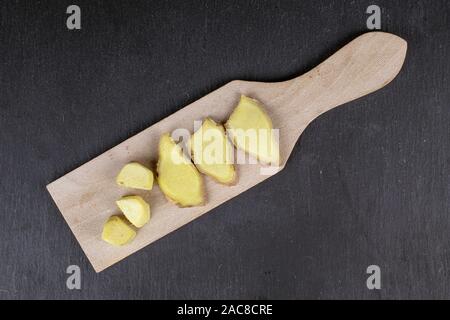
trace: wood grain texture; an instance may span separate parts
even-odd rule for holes
[[[226,201],[236,196],[278,172],[284,167],[299,137],[308,124],[321,114],[335,107],[380,89],[392,80],[399,73],[405,58],[407,45],[404,40],[392,34],[380,32],[371,32],[358,37],[308,73],[292,80],[279,83],[264,83],[240,81],[233,81],[180,110],[50,184],[47,187],[65,219],[96,271],[101,271],[147,245],[177,229]],[[206,179],[205,187],[207,200],[205,205],[187,208],[181,208],[168,201],[157,186],[150,192],[139,192],[151,204],[152,220],[139,231],[137,237],[129,244],[119,247],[114,247],[101,240],[101,230],[106,220],[118,211],[115,201],[123,196],[134,192],[115,185],[115,178],[120,170],[125,164],[135,161],[147,164],[156,162],[158,155],[158,143],[161,135],[181,128],[193,131],[195,121],[203,121],[207,116],[224,123],[237,104],[241,94],[255,98],[263,102],[274,124],[274,128],[279,129],[280,149],[280,166],[270,174],[264,173],[261,165],[249,163],[237,165],[238,181],[234,186],[225,186],[217,183],[210,179]]]
[[[304,73],[366,30],[367,8],[373,1],[213,1],[153,1],[76,0],[83,13],[82,30],[70,33],[65,27],[66,9],[73,1],[57,0],[35,1],[1,1],[0,32],[0,167],[4,173],[0,182],[0,299],[319,299],[450,299],[449,275],[450,182],[450,127],[449,0],[379,0],[376,4],[382,8],[382,30],[397,34],[408,41],[408,55],[401,73],[384,89],[319,116],[303,133],[283,170],[278,174],[102,272],[96,274],[45,188],[50,182],[235,78],[269,82],[286,80]],[[382,291],[366,290],[366,266],[377,263],[382,269]],[[82,290],[67,290],[65,268],[73,263],[81,267]]]

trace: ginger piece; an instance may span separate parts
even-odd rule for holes
[[[118,246],[124,245],[132,241],[136,235],[136,231],[132,228],[130,224],[125,217],[121,216],[111,216],[105,224],[103,228],[102,239],[110,244]]]
[[[236,147],[241,149],[255,157],[260,161],[266,164],[271,164],[278,165],[279,161],[279,147],[274,135],[272,122],[270,118],[259,101],[242,95],[241,96],[239,103],[233,111],[225,125],[227,131]]]
[[[181,207],[197,206],[204,203],[204,189],[202,176],[192,162],[186,156],[183,152],[182,148],[173,141],[169,134],[165,134],[161,136],[159,144],[159,157],[157,166],[158,178],[158,182],[159,186],[168,199],[172,201]]]
[[[140,228],[148,222],[150,218],[150,206],[142,197],[134,195],[135,196],[127,196],[123,197],[119,200],[116,201],[116,203],[119,208],[128,220],[136,227]]]
[[[203,123],[200,129],[193,134],[190,139],[189,144],[194,163],[200,172],[210,176],[220,183],[230,185],[234,183],[236,179],[236,172],[233,163],[233,146],[225,135],[225,131],[222,125],[218,124],[210,118],[206,118]]]
[[[147,190],[151,190],[153,186],[153,172],[149,169],[139,163],[135,162],[131,162],[124,166],[119,173],[116,179],[118,185],[130,188]]]

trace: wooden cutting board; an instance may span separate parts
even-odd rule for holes
[[[99,272],[193,220],[226,201],[236,196],[273,175],[284,167],[300,135],[310,122],[323,113],[333,108],[382,88],[394,78],[400,70],[406,54],[407,44],[403,39],[391,34],[380,32],[371,32],[358,37],[314,69],[299,77],[288,81],[273,83],[267,83],[243,81],[232,81],[123,142],[69,173],[49,184],[47,188],[69,226],[95,270]],[[157,160],[158,141],[161,135],[179,128],[184,128],[193,131],[194,121],[210,116],[216,121],[225,122],[238,102],[241,93],[254,98],[262,102],[273,121],[274,127],[279,129],[281,163],[279,168],[268,173],[262,166],[253,164],[237,165],[238,181],[234,186],[223,186],[205,177],[207,203],[202,207],[180,208],[167,201],[157,185],[149,192],[121,188],[115,184],[115,178],[122,166],[131,161],[137,161],[153,167]],[[114,202],[122,196],[132,194],[140,194],[150,203],[152,216],[148,224],[141,228],[133,242],[121,247],[112,246],[101,240],[102,226],[111,215],[121,213]]]

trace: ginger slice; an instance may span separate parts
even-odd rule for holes
[[[225,135],[225,131],[222,125],[218,124],[210,118],[206,118],[203,123],[200,129],[198,130],[192,135],[189,143],[194,163],[200,172],[210,176],[220,183],[230,185],[234,183],[236,179],[236,172],[233,163],[233,146]]]
[[[204,189],[202,176],[192,162],[184,154],[182,148],[173,141],[169,134],[165,134],[161,136],[159,144],[159,158],[157,166],[158,178],[158,182],[159,186],[168,199],[172,201],[181,207],[197,206],[204,203]]]
[[[236,147],[241,149],[253,156],[263,163],[277,165],[279,164],[279,145],[274,135],[272,122],[270,118],[259,101],[242,95],[238,104],[230,116],[225,126]]]

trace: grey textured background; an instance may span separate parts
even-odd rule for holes
[[[81,1],[23,1],[3,0],[0,7],[0,298],[214,298],[310,298],[314,299],[449,298],[450,220],[449,216],[450,132],[450,1]],[[366,7],[371,4],[382,6],[382,29],[403,36],[410,45],[404,69],[392,84],[382,90],[327,113],[311,124],[303,134],[285,170],[278,175],[98,275],[94,272],[46,190],[45,185],[111,147],[232,79],[271,81],[287,79],[307,71],[354,37],[366,31]],[[70,263],[80,265],[82,272],[82,291],[67,291],[65,270]],[[65,25],[67,5],[78,4],[82,10],[82,31],[68,31]],[[373,263],[382,268],[382,291],[367,291],[365,269]]]

